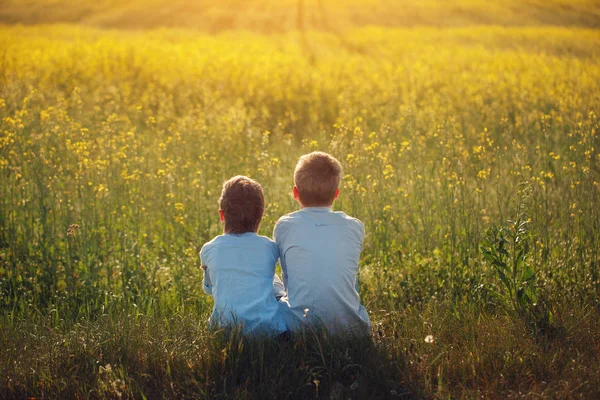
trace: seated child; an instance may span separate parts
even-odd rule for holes
[[[364,238],[364,227],[362,222],[341,212],[334,212],[331,208],[334,201],[338,196],[342,171],[340,163],[331,155],[321,152],[315,152],[301,156],[295,169],[293,194],[302,209],[279,218],[274,230],[274,239],[279,250],[283,281],[287,294],[280,301],[289,331],[297,330],[305,320],[322,324],[331,332],[351,332],[361,334],[368,334],[371,324],[366,310],[360,303],[357,280],[359,260]]]
[[[209,322],[215,327],[241,325],[243,332],[255,334],[267,333],[275,336],[286,331],[285,323],[279,306],[273,292],[273,285],[276,263],[279,257],[278,249],[274,242],[268,238],[257,234],[264,209],[264,198],[261,185],[255,181],[244,176],[235,176],[224,183],[219,203],[219,216],[224,225],[224,233],[204,245],[199,253],[204,271],[203,290],[214,297],[214,307]]]

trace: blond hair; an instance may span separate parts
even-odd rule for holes
[[[329,206],[333,203],[342,175],[342,167],[338,160],[334,157],[327,153],[316,151],[300,157],[296,166],[294,174],[294,183],[297,188],[300,201],[303,205],[308,207]]]

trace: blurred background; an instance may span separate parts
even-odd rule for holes
[[[282,0],[275,1],[265,0],[125,0],[2,0],[0,4],[0,23],[10,24],[75,23],[99,27],[137,29],[168,27],[187,28],[210,32],[241,29],[267,33],[282,32],[297,29],[333,30],[368,25],[378,25],[390,27],[434,26],[447,27],[478,25],[530,26],[545,25],[572,26],[595,28],[600,26],[600,2],[596,0],[505,0],[501,1],[473,0]]]

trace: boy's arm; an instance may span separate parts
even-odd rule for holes
[[[287,265],[284,257],[280,256],[279,260],[282,273],[282,277],[283,285],[287,292],[288,282]]]
[[[200,252],[200,256],[201,262],[202,263],[201,267],[203,271],[203,278],[202,283],[203,291],[207,294],[212,295],[212,284],[209,273],[208,268],[204,261],[208,261],[206,253],[207,251],[205,246],[203,246]]]
[[[360,239],[361,247],[361,253],[364,248],[365,230],[364,224],[363,224],[361,220],[357,219],[356,220],[358,223],[358,230]]]
[[[358,219],[355,220],[358,222],[357,228],[360,240],[360,249],[361,253],[364,248],[365,228],[363,222]],[[359,272],[357,268],[357,272],[355,284],[355,288],[356,292],[359,292]]]
[[[203,291],[207,294],[212,295],[212,284],[209,273],[207,267],[208,266],[202,265],[202,268],[204,272],[203,277],[203,282],[202,280],[203,286]]]
[[[282,243],[282,239],[283,227],[280,220],[276,224],[274,228],[273,235],[273,240],[275,241],[279,255],[279,260],[282,272],[282,276],[283,286],[287,292],[288,282],[287,265],[285,261],[285,257],[283,248]]]

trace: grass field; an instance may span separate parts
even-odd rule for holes
[[[172,10],[165,19],[144,16],[142,2],[119,3],[106,0],[98,3],[35,1],[26,6],[10,0],[0,5],[0,21],[27,25],[0,25],[0,397],[5,398],[360,398],[594,398],[600,396],[600,40],[598,4],[592,1],[506,3],[469,1],[384,4],[357,0],[354,8],[344,8],[342,2],[306,2],[305,30],[297,30],[296,3],[243,3],[261,10],[242,18],[225,5],[244,6],[234,2],[204,5],[237,21],[229,25],[207,17],[197,24],[202,6],[191,7],[186,20],[183,3],[151,3]],[[223,180],[244,173],[263,183],[267,205],[260,233],[270,236],[276,219],[298,207],[291,197],[293,167],[299,155],[317,149],[331,152],[344,164],[344,179],[336,208],[363,220],[367,233],[360,269],[361,297],[375,325],[369,340],[335,337],[309,330],[288,343],[244,338],[234,332],[209,332],[205,326],[213,301],[202,293],[198,251],[204,242],[221,232],[216,206]],[[336,25],[311,17],[327,14]]]
[[[525,26],[560,26],[594,28],[600,27],[600,3],[596,0],[424,0],[253,0],[201,0],[197,1],[175,0],[4,0],[0,5],[0,23],[21,23],[28,24],[51,23],[76,23],[107,28],[141,29],[163,27],[184,28],[209,32],[220,32],[230,30],[246,30],[265,33],[279,33],[299,29],[298,10],[300,3],[303,17],[301,23],[307,29],[333,31],[363,26],[407,27],[422,26],[454,27],[480,25]]]

